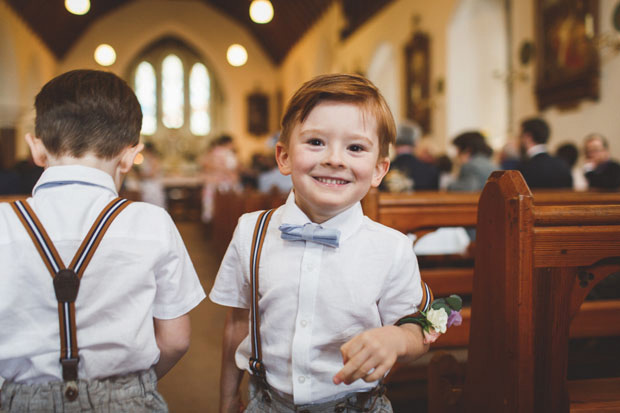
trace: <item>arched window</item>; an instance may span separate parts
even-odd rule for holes
[[[187,162],[192,163],[204,148],[209,137],[213,133],[215,108],[214,99],[215,93],[212,75],[204,61],[192,48],[177,39],[165,38],[148,47],[136,59],[130,73],[130,82],[133,86],[143,111],[143,122],[141,132],[146,141],[152,142],[162,154],[165,166],[173,168]]]

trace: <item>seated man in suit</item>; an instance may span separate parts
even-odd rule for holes
[[[416,142],[421,136],[421,131],[418,125],[410,123],[402,123],[398,128],[395,144],[395,148],[396,156],[390,166],[390,171],[380,188],[392,192],[401,192],[413,190],[437,190],[439,187],[439,170],[435,165],[425,162],[417,158],[414,154],[414,150]],[[407,184],[402,184],[403,179]]]
[[[620,189],[620,164],[611,159],[608,142],[605,137],[599,134],[590,134],[585,138],[584,149],[586,160],[584,167],[585,176],[588,181],[589,188],[599,188],[603,189],[616,190]]]
[[[547,151],[546,143],[549,141],[550,131],[548,124],[542,118],[531,118],[524,120],[521,124],[521,132],[519,138],[521,148],[524,158],[519,164],[517,168],[522,174],[526,182],[531,189],[538,188],[573,188],[572,174],[568,165],[563,161],[550,155]]]

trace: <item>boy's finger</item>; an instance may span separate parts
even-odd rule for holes
[[[375,367],[374,371],[373,371],[365,377],[363,379],[367,382],[373,382],[379,380],[384,377],[384,376],[387,372],[389,368],[386,364],[382,364],[376,367]]]
[[[367,365],[366,362],[372,357],[364,352],[359,352],[346,363],[343,367],[334,377],[334,383],[339,384],[343,382],[349,384],[360,378],[364,377],[373,366],[371,360]]]

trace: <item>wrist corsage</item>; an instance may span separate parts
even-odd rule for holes
[[[446,332],[449,327],[453,325],[458,326],[462,324],[462,317],[460,313],[462,306],[462,299],[457,295],[450,295],[449,297],[436,299],[432,302],[427,312],[421,311],[412,316],[401,319],[398,324],[410,323],[414,323],[418,324],[422,327],[424,336],[424,344],[430,344],[437,340],[440,335]]]

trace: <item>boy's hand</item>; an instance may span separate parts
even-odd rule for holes
[[[372,382],[381,379],[394,364],[399,357],[412,356],[416,358],[428,350],[428,346],[423,345],[423,339],[421,329],[416,325],[409,324],[401,326],[386,326],[365,331],[356,336],[341,347],[344,366],[333,378],[334,384],[350,384],[360,378],[367,382]]]

